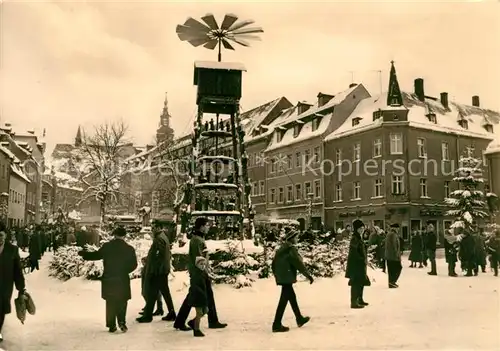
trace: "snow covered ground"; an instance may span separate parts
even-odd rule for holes
[[[260,280],[251,288],[236,290],[228,286],[216,286],[215,291],[220,320],[230,324],[226,330],[205,330],[206,338],[193,338],[191,333],[175,331],[170,323],[158,319],[150,324],[138,325],[134,320],[143,305],[138,279],[133,281],[133,298],[129,305],[128,319],[130,331],[126,334],[109,334],[104,326],[104,301],[100,299],[100,283],[75,279],[63,283],[47,276],[47,265],[50,257],[45,256],[40,270],[27,276],[27,286],[37,304],[37,315],[28,317],[22,326],[13,313],[7,317],[3,335],[6,339],[0,347],[9,350],[142,350],[165,349],[214,350],[218,349],[233,350],[365,349],[378,350],[457,349],[480,350],[500,349],[499,324],[499,280],[490,273],[470,278],[447,278],[443,260],[438,261],[439,277],[428,277],[425,269],[408,269],[406,259],[399,289],[388,289],[385,274],[378,272],[371,272],[372,286],[366,289],[365,298],[371,305],[362,310],[350,310],[349,305],[349,292],[346,279],[342,277],[319,280],[312,285],[302,281],[295,286],[303,313],[312,317],[311,322],[300,329],[296,328],[291,310],[286,310],[284,324],[293,328],[287,334],[272,334],[270,330],[279,292],[272,280]],[[186,273],[178,273],[170,285],[177,309],[186,293]]]

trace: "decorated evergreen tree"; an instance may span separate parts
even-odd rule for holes
[[[488,217],[486,198],[484,192],[482,191],[484,180],[482,176],[481,160],[475,158],[470,155],[468,155],[459,159],[459,167],[453,180],[454,182],[458,183],[458,189],[452,192],[449,198],[445,199],[445,203],[454,209],[447,211],[447,215],[455,217],[455,220],[450,228],[461,228],[463,232],[472,234],[477,232],[478,226],[480,221]]]

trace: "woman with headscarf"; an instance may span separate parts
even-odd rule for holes
[[[347,260],[346,272],[345,277],[349,279],[349,285],[351,288],[351,308],[358,309],[363,308],[368,305],[363,298],[364,287],[372,285],[367,275],[367,255],[365,246],[362,237],[365,230],[365,224],[360,220],[355,220],[353,223],[353,230],[351,238]]]

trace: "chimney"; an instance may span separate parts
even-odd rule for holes
[[[425,102],[424,84],[424,80],[421,78],[416,78],[414,82],[414,92],[418,99],[423,102],[424,100]]]
[[[297,106],[299,115],[307,111],[312,105],[305,102],[298,102]]]
[[[445,109],[449,110],[448,93],[446,92],[441,92],[440,95],[440,99],[441,103]]]
[[[351,83],[349,86],[349,88],[352,88],[357,86],[359,84],[355,83]]]
[[[326,94],[320,92],[317,96],[318,107],[324,106],[327,103],[335,96]]]
[[[472,96],[472,106],[476,107],[480,107],[480,101],[479,96]]]

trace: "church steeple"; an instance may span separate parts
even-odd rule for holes
[[[394,61],[391,61],[391,67],[389,81],[389,86],[387,96],[387,105],[390,106],[402,106],[403,104],[403,100],[401,92],[397,78],[396,71],[394,64]]]
[[[165,97],[163,110],[161,115],[160,120],[159,126],[157,130],[156,135],[157,142],[172,141],[174,137],[174,132],[170,125],[171,116],[168,109],[168,96],[165,92]]]
[[[78,147],[82,145],[82,137],[81,126],[78,126],[77,135],[76,133],[75,142],[75,146]]]

